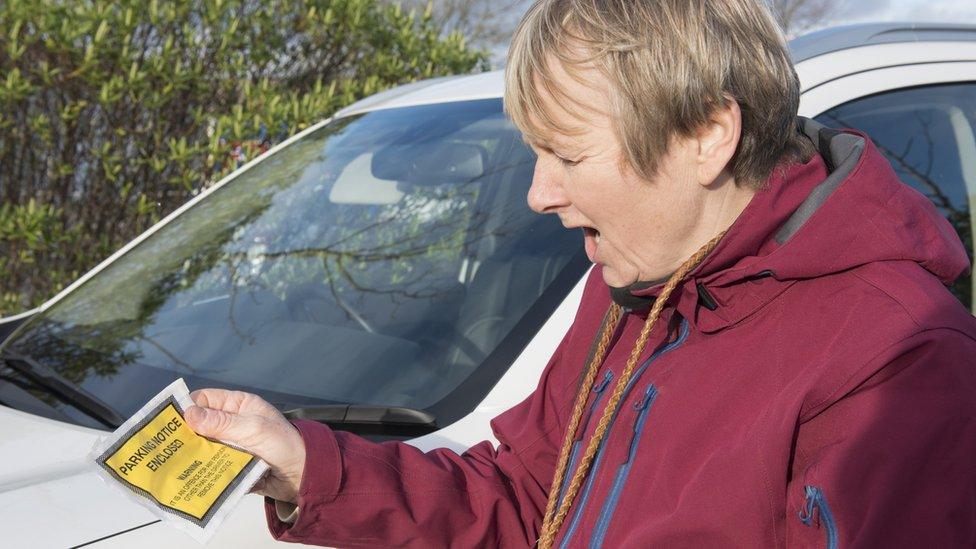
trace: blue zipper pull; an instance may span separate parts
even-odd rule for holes
[[[605,375],[603,380],[593,387],[592,391],[597,393],[601,393],[608,385],[612,378],[612,371],[608,370]]]
[[[812,524],[813,513],[814,507],[818,498],[817,489],[812,486],[805,486],[806,505],[805,509],[800,511],[799,518],[804,525],[809,526]]]
[[[613,372],[609,369],[602,380],[598,383],[594,385],[591,391],[596,395],[587,412],[580,424],[577,436],[575,440],[580,442],[585,433],[592,415],[598,404],[602,396],[602,392],[606,389],[613,377]]]
[[[805,509],[799,512],[799,518],[802,523],[807,526],[812,526],[814,511],[816,511],[818,516],[818,528],[823,528],[826,532],[827,549],[837,549],[839,541],[839,536],[837,526],[832,513],[829,507],[823,490],[818,487],[807,485],[805,486],[806,504]]]
[[[652,384],[646,390],[642,398],[634,404],[634,410],[640,411],[646,409],[650,402],[655,398],[657,394],[657,390],[656,386]]]

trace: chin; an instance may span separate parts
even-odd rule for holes
[[[637,276],[628,276],[618,272],[607,265],[603,265],[602,272],[603,279],[608,286],[620,288],[629,286],[637,281]]]

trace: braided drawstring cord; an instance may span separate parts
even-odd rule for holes
[[[551,549],[557,534],[586,476],[601,442],[605,435],[646,345],[650,334],[666,303],[673,292],[687,275],[716,247],[724,235],[725,230],[707,243],[686,261],[668,280],[651,309],[624,369],[617,382],[566,490],[560,503],[559,493],[565,477],[570,451],[576,436],[586,402],[597,373],[604,360],[613,333],[622,316],[620,306],[613,303],[608,311],[596,348],[587,367],[573,407],[572,414],[561,446],[545,512],[538,545],[539,549]]]

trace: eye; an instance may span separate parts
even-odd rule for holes
[[[562,157],[558,155],[555,155],[562,165],[568,167],[572,167],[578,165],[582,159],[578,160],[570,160],[566,158]]]

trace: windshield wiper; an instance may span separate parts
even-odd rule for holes
[[[307,419],[325,423],[339,430],[351,431],[360,434],[380,434],[406,436],[417,436],[438,430],[435,416],[425,411],[403,407],[376,405],[346,404],[335,404],[303,407],[285,411],[284,415],[290,419]]]
[[[115,429],[125,421],[115,410],[98,398],[60,375],[52,369],[27,356],[8,351],[4,351],[0,356],[1,360],[10,368],[23,376],[39,387],[88,415],[108,427]]]

